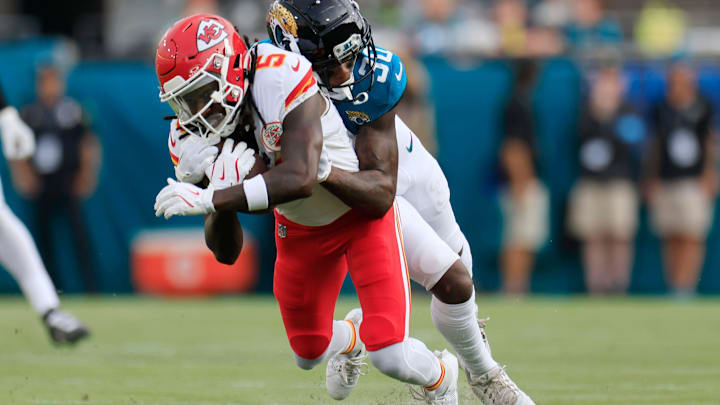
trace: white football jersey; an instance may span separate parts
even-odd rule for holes
[[[170,155],[171,160],[174,166],[178,165],[180,154],[180,143],[178,138],[187,132],[179,126],[177,119],[173,119],[170,124],[170,131],[168,139],[168,147]]]
[[[282,162],[282,122],[287,114],[319,91],[310,63],[303,56],[283,50],[267,43],[259,43],[257,47],[257,67],[251,93],[262,119],[254,113],[255,135],[260,154],[266,157],[270,168]],[[359,171],[358,160],[344,124],[333,103],[325,99],[326,107],[321,119],[323,131],[323,147],[318,174],[318,182],[315,186],[311,197],[282,204],[275,207],[279,213],[294,222],[308,226],[320,226],[329,224],[351,209],[320,184],[328,175],[332,165],[348,171]]]

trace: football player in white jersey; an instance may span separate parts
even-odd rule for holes
[[[474,393],[486,405],[532,405],[533,401],[510,379],[504,368],[493,359],[484,332],[485,321],[478,322],[472,278],[472,259],[469,245],[456,221],[450,202],[450,189],[438,162],[430,155],[416,136],[394,112],[406,86],[404,66],[398,56],[374,44],[369,23],[360,13],[357,3],[351,0],[276,0],[271,6],[267,16],[268,33],[273,43],[285,49],[302,54],[309,59],[318,78],[320,87],[332,98],[354,140],[362,171],[354,173],[334,169],[324,185],[349,205],[373,215],[382,214],[392,203],[396,196],[399,202],[404,238],[411,278],[432,293],[431,313],[434,324],[456,351]]]
[[[191,136],[201,137],[205,145],[192,141],[178,151],[178,174],[191,181],[207,176],[210,181],[206,188],[169,179],[168,185],[158,194],[155,207],[157,216],[206,215],[206,243],[221,262],[233,262],[242,247],[242,230],[235,212],[260,212],[275,207],[277,255],[273,290],[298,367],[309,369],[330,358],[328,370],[338,369],[326,382],[332,398],[343,399],[349,395],[363,369],[363,356],[368,351],[371,362],[384,374],[417,387],[429,404],[457,405],[457,359],[447,351],[432,353],[421,341],[409,337],[410,288],[396,208],[392,206],[382,218],[372,218],[348,206],[321,185],[330,172],[330,164],[351,172],[359,170],[356,154],[335,107],[320,94],[309,62],[303,57],[264,43],[248,49],[227,19],[212,15],[197,15],[180,20],[168,30],[160,42],[155,64],[161,87],[161,100],[169,102],[178,116],[176,124]],[[355,285],[363,312],[352,310],[343,322],[332,319],[335,302],[348,269]],[[225,140],[216,162],[209,166],[217,142],[239,130],[252,137],[268,170],[245,179],[257,161],[244,142]]]
[[[89,335],[88,329],[71,314],[59,309],[59,298],[43,264],[34,242],[28,230],[13,213],[5,202],[0,182],[0,264],[15,278],[24,294],[37,314],[41,317],[53,341],[58,344],[72,344]],[[35,151],[35,141],[33,132],[20,118],[16,109],[6,104],[3,96],[0,91],[0,134],[3,152],[7,160],[20,160],[29,158]]]

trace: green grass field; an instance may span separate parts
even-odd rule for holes
[[[296,368],[284,334],[277,307],[270,297],[252,297],[200,300],[165,300],[128,297],[93,299],[66,299],[65,305],[94,328],[92,338],[75,348],[53,348],[35,316],[21,298],[0,298],[0,404],[249,404],[335,404],[324,391],[324,366],[308,372]],[[720,300],[677,302],[654,299],[592,300],[577,298],[538,298],[522,300],[479,299],[480,315],[493,317],[487,329],[495,358],[508,366],[509,374],[541,405],[615,404],[630,405],[701,405],[720,404]],[[371,368],[345,404],[412,404],[406,388]],[[427,296],[415,294],[411,333],[435,349],[446,345],[431,323]],[[461,404],[478,404],[462,375],[460,379]],[[336,315],[340,318],[356,301],[344,298],[338,305]]]

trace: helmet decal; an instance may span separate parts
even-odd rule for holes
[[[281,6],[276,0],[272,5],[270,10],[268,14],[268,21],[274,21],[278,23],[282,28],[286,32],[297,38],[298,34],[298,27],[294,17],[290,11],[282,5]]]
[[[225,28],[221,23],[213,19],[207,19],[209,20],[204,20],[199,23],[197,33],[197,47],[199,53],[213,47],[223,41],[228,35],[224,28]]]
[[[372,87],[374,70],[377,58],[370,25],[360,13],[357,3],[352,0],[275,0],[267,13],[266,27],[269,36],[275,45],[288,51],[301,54],[311,61],[313,72],[317,74],[318,84],[324,93],[339,102],[351,102],[360,101],[353,94],[353,86],[361,82],[368,90]],[[341,84],[329,83],[333,70],[340,65],[358,61],[365,63],[368,67],[361,73],[356,73],[356,68],[352,70],[350,79]]]
[[[362,51],[364,44],[361,36],[358,32],[350,36],[347,40],[333,47],[333,53],[336,59],[343,61],[347,59],[356,55]]]

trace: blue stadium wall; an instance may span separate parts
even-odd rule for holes
[[[132,292],[129,268],[129,247],[134,235],[143,230],[202,225],[200,218],[157,219],[152,209],[156,193],[173,173],[167,150],[167,122],[161,118],[172,112],[157,99],[158,90],[152,67],[149,63],[117,62],[82,62],[71,71],[68,78],[68,94],[81,102],[92,118],[92,127],[103,143],[103,164],[98,192],[84,204],[93,250],[93,260],[101,292]],[[475,281],[482,289],[495,290],[499,285],[498,256],[502,223],[498,204],[497,153],[501,139],[502,112],[512,84],[512,74],[506,63],[499,61],[454,64],[442,58],[426,58],[424,63],[432,78],[431,94],[435,107],[438,143],[438,159],[449,181],[456,215],[472,246],[475,263]],[[533,291],[547,293],[575,293],[584,290],[577,243],[566,237],[564,222],[567,196],[575,178],[575,119],[581,98],[582,81],[575,65],[564,59],[543,61],[533,102],[538,141],[540,174],[551,192],[551,236],[539,255],[532,282]],[[52,58],[58,41],[42,39],[0,45],[0,82],[11,105],[22,106],[33,100],[35,67]],[[665,291],[659,242],[649,229],[646,212],[643,208],[637,242],[631,291],[638,293],[661,293]],[[258,239],[261,253],[260,291],[270,291],[274,255],[272,217],[241,215],[241,222]],[[663,95],[662,71],[654,66],[628,66],[631,100],[645,104]],[[59,222],[56,234],[58,263],[67,292],[80,291],[81,283],[68,237],[69,224]],[[718,227],[714,223],[708,242],[708,251],[699,288],[702,293],[720,293],[720,254],[714,247],[720,244]],[[7,203],[33,231],[32,205],[17,196],[12,187],[6,163],[0,157],[0,174]],[[720,68],[708,67],[701,70],[701,88],[720,107]],[[17,292],[17,286],[6,272],[0,272],[0,292]]]

